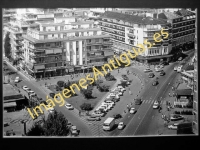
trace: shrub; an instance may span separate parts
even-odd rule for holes
[[[108,72],[105,76],[105,78],[107,81],[111,81],[116,80],[114,76],[109,73]]]
[[[99,84],[98,87],[97,87],[100,92],[108,92],[109,90],[109,86],[101,84]]]
[[[63,82],[65,81],[58,81],[57,84],[59,87],[63,87],[65,83]]]
[[[83,110],[89,111],[93,109],[94,108],[90,105],[92,104],[86,103],[84,103],[79,107]]]
[[[88,99],[91,98],[92,98],[92,90],[90,89],[81,89],[81,91],[80,91],[83,95],[84,97]]]

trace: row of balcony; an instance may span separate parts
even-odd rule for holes
[[[85,46],[98,45],[109,45],[114,43],[110,41],[102,41],[104,42],[100,41],[98,42],[87,42],[87,45]]]
[[[175,21],[174,19],[172,23],[175,24],[182,23],[182,22],[195,21],[195,18],[187,18],[189,19],[182,20],[182,19],[178,21],[177,20]]]
[[[103,27],[108,27],[109,28],[118,30],[123,31],[125,32],[125,28],[120,26],[114,25],[113,24],[113,22],[109,22],[111,23],[112,23],[112,25],[106,24],[105,25],[101,23],[106,22],[107,22],[109,21],[106,21],[102,20],[104,21],[99,21],[99,25]],[[118,27],[120,28],[117,28]]]
[[[183,31],[181,34],[180,32],[178,33],[173,35],[173,38],[175,38],[187,35],[193,33],[195,33],[195,30],[190,30],[189,32],[187,31]]]
[[[107,32],[112,34],[117,35],[124,37],[125,35],[125,33],[121,34],[117,33],[114,31],[109,31],[103,28],[102,27],[102,31]]]
[[[185,31],[193,29],[195,29],[195,26],[189,26],[187,27],[183,27],[179,29],[180,28],[173,29],[173,31],[171,32],[175,33],[179,31]]]
[[[48,60],[44,61],[37,61],[33,59],[30,60],[30,61],[35,64],[45,64],[59,62],[65,62],[67,60],[57,59],[59,60],[54,60],[46,61]]]

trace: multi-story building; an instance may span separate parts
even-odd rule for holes
[[[172,53],[177,54],[185,50],[194,48],[194,42],[195,24],[195,14],[187,10],[183,9],[182,9],[175,12],[165,12],[158,14],[158,18],[167,19],[170,24],[171,22],[172,28]]]
[[[11,56],[13,59],[17,59],[18,57],[18,53],[20,53],[23,43],[22,44],[23,37],[22,39],[23,30],[19,28],[20,27],[13,25],[12,23],[4,27],[4,39],[6,35],[9,32],[10,43],[11,47]]]
[[[198,91],[197,87],[198,89],[198,84],[197,80],[198,82],[197,67],[198,69],[197,60],[197,47],[198,49],[197,44],[197,17],[196,15],[195,27],[196,25],[195,34],[195,38],[194,43],[195,41],[195,47],[194,62],[194,81],[193,94],[194,92],[193,101],[193,112],[194,116],[193,123],[193,133],[197,135],[199,131],[198,128],[198,94],[197,89]],[[195,11],[197,16],[197,9]]]
[[[149,17],[145,17],[136,15],[132,15],[115,12],[107,11],[102,15],[100,20],[99,21],[99,25],[100,25],[103,32],[106,33],[110,34],[112,37],[113,45],[113,49],[116,51],[114,52],[119,54],[125,51],[125,52],[132,49],[133,47],[137,49],[138,49],[138,44],[143,44],[146,38],[148,41],[152,43],[152,48],[147,48],[146,44],[145,47],[146,49],[144,53],[139,54],[136,59],[137,59],[141,62],[149,63],[152,62],[156,61],[165,60],[169,61],[172,55],[170,55],[171,49],[171,29],[170,24],[168,24],[166,20],[154,19],[156,18]],[[156,43],[153,38],[154,33],[160,33],[163,27],[164,31],[169,33],[169,36],[161,42],[160,43]]]
[[[29,73],[34,75],[36,78],[48,76],[61,75],[72,71],[69,70],[75,70],[74,66],[88,65],[89,63],[102,62],[107,60],[109,55],[110,56],[113,54],[109,46],[113,44],[107,40],[110,36],[106,35],[102,35],[100,28],[96,28],[93,21],[87,21],[83,22],[59,23],[52,23],[37,22],[40,26],[36,28],[29,27],[27,31],[27,35],[23,36],[24,40],[24,52],[21,56],[23,59],[21,66],[25,66],[25,68]]]

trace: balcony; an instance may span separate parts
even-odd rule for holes
[[[103,44],[106,45],[112,45],[114,43],[110,41],[103,41]]]
[[[105,20],[101,20],[98,22],[105,23],[109,23],[113,25],[114,23],[117,27],[118,24],[118,27],[122,27],[120,26],[132,27],[127,25],[126,25],[114,22],[110,22]],[[124,27],[123,27],[124,29],[120,29],[118,30],[125,31],[125,29]],[[99,25],[101,25],[100,23]],[[116,29],[115,27],[114,29]],[[104,26],[104,25],[103,24],[103,26]]]
[[[106,32],[111,34],[120,36],[125,37],[125,34],[121,35],[123,34],[116,33],[115,31],[108,31],[102,28],[102,31]]]
[[[114,27],[110,25],[100,25],[100,27],[103,27],[116,30],[125,32],[125,29],[121,29]]]
[[[88,42],[87,41],[86,46],[97,45],[102,45],[102,41],[98,41],[100,42]]]
[[[135,39],[135,35],[133,35],[129,33],[127,34],[129,38],[134,39]]]
[[[151,31],[160,31],[162,29],[156,28],[144,28],[144,31],[148,31],[146,32]]]

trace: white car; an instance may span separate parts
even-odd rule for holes
[[[136,109],[135,108],[131,108],[130,111],[131,114],[135,114],[136,113]]]
[[[55,109],[50,107],[49,106],[48,111],[51,113],[53,113]]]
[[[23,86],[22,89],[26,91],[29,89],[27,86]]]
[[[94,116],[100,117],[104,117],[105,115],[106,114],[99,111],[95,111],[91,114]]]
[[[115,91],[113,90],[110,92],[116,95],[122,96],[123,94],[119,88],[120,91],[116,90]]]
[[[115,102],[109,100],[105,100],[104,102],[110,104],[115,105]]]
[[[144,73],[151,72],[153,71],[149,68],[146,68],[144,71]]]
[[[175,123],[171,125],[168,125],[168,129],[172,129],[177,130],[178,124],[180,123]]]
[[[177,71],[177,66],[175,66],[174,69],[174,71]]]
[[[65,107],[69,110],[73,110],[75,108],[70,104],[66,104]]]
[[[118,86],[116,87],[120,89],[124,91],[127,90],[121,86]]]
[[[78,135],[77,127],[75,126],[71,126],[71,129],[70,130],[72,135],[76,135],[74,136]]]
[[[102,102],[101,105],[105,105],[108,106],[109,105],[113,107],[114,105],[114,103],[110,103]]]
[[[20,82],[19,81],[19,77],[16,77],[14,81],[16,83]]]
[[[32,91],[28,91],[29,95],[32,96],[36,96],[36,93],[35,92],[31,90]]]
[[[181,72],[183,66],[181,65],[177,67],[177,72]]]
[[[104,107],[108,109],[109,110],[110,110],[114,107],[110,104],[103,103],[102,102],[101,107]]]
[[[158,101],[155,101],[153,105],[153,108],[156,109],[160,106],[159,105]]]
[[[122,122],[121,121],[118,125],[118,129],[120,130],[124,128],[124,123]]]

